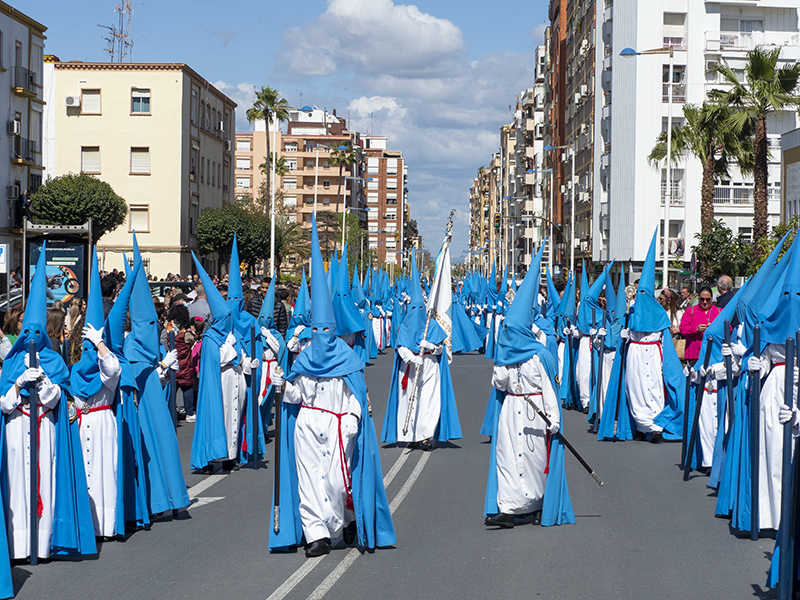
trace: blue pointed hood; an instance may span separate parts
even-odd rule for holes
[[[635,303],[629,323],[629,328],[634,331],[649,332],[661,331],[670,327],[669,317],[664,309],[655,298],[655,261],[656,245],[658,237],[658,228],[652,238],[651,244],[644,264],[635,299]]]
[[[758,316],[763,306],[785,271],[790,253],[789,251],[779,261],[780,253],[791,231],[780,240],[754,276],[750,278],[745,288],[737,295],[736,314],[739,322],[744,324],[741,341],[749,349],[752,345],[752,331],[758,320]],[[793,245],[797,243],[796,238]]]
[[[134,284],[130,304],[131,331],[125,341],[125,355],[129,362],[134,363],[140,362],[156,366],[160,359],[160,346],[157,314],[148,282],[144,270],[138,270]],[[142,261],[134,233],[134,262]]]
[[[228,286],[227,301],[234,313],[235,314],[244,310],[243,301],[243,290],[238,249],[237,236],[234,232],[230,258],[228,278]]]
[[[556,314],[560,300],[560,297],[554,283],[549,268],[546,268],[547,292],[547,314],[549,318],[554,318]]]
[[[800,325],[800,244],[797,240],[798,235],[784,258],[787,262],[781,281],[777,284],[770,295],[770,299],[765,303],[759,316],[759,321],[762,321],[761,339],[763,343],[784,344],[787,337],[794,337]]]
[[[220,346],[224,343],[229,333],[232,332],[234,323],[233,318],[233,314],[230,306],[222,296],[196,256],[192,252],[192,257],[198,274],[204,289],[212,318],[210,327],[207,323],[203,335],[214,339],[215,343]]]
[[[258,323],[260,327],[264,327],[268,329],[275,329],[276,327],[274,321],[275,295],[275,278],[273,277],[270,282],[269,286],[261,307],[258,318]]]
[[[495,313],[503,315],[507,313],[509,303],[506,297],[508,289],[507,276],[507,267],[504,267],[503,276],[501,281],[499,290],[496,297],[496,306]]]
[[[607,274],[614,263],[613,259],[604,269],[589,288],[585,294],[582,294],[582,299],[578,315],[578,327],[584,333],[588,333],[591,328],[599,328],[602,324],[603,310],[599,304],[599,298],[602,293],[604,288],[607,290],[611,287]],[[594,308],[595,320],[592,320],[592,310]],[[608,308],[608,291],[607,291],[606,305]]]
[[[333,310],[337,325],[337,335],[342,336],[365,330],[363,320],[350,295],[348,266],[347,261],[343,259],[337,270],[337,277],[332,300]],[[343,256],[346,256],[346,243]]]
[[[500,366],[525,362],[545,347],[537,339],[532,329],[534,304],[538,297],[540,281],[540,268],[544,245],[542,243],[530,266],[500,327],[495,354],[495,363]]]
[[[315,212],[312,223],[311,278],[312,334],[310,347],[301,352],[294,361],[292,375],[301,374],[318,377],[341,377],[364,369],[364,363],[352,349],[336,335],[336,323],[320,250]]]
[[[102,386],[98,361],[97,351],[94,345],[87,340],[83,340],[81,359],[72,366],[70,376],[72,393],[83,399],[88,399],[99,391]],[[90,282],[85,323],[90,324],[97,329],[103,328],[105,324],[102,296],[96,250],[93,246],[91,259]]]
[[[353,301],[360,310],[366,308],[367,300],[362,288],[358,279],[358,267],[357,264],[353,274],[351,290],[351,297]]]
[[[396,346],[404,346],[416,354],[420,351],[419,345],[423,337],[427,316],[427,312],[420,285],[420,278],[415,257],[412,253],[410,290],[409,294],[410,298],[406,314],[397,333]],[[442,343],[446,336],[445,332],[435,320],[431,319],[426,340],[436,344]]]
[[[122,253],[123,257],[123,269],[126,280],[130,275],[132,270],[129,263],[125,252]]]
[[[627,301],[624,268],[620,271],[620,279],[616,294],[616,301],[613,306],[614,310],[614,318],[621,321],[627,311]],[[611,306],[608,303],[607,301],[607,306]]]
[[[29,288],[23,321],[19,335],[4,361],[0,381],[0,393],[6,393],[26,368],[24,362],[30,340],[34,341],[40,360],[40,365],[51,380],[58,385],[68,385],[68,371],[60,355],[53,351],[46,331],[47,311],[47,303],[46,242],[43,242],[41,248],[34,275]],[[20,392],[27,397],[29,391],[25,389]]]
[[[287,332],[287,336],[299,325],[303,325],[305,328],[299,336],[299,340],[311,339],[311,306],[305,270],[303,266],[300,288],[296,300]]]

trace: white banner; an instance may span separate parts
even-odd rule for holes
[[[452,328],[451,309],[452,299],[451,276],[451,265],[449,247],[450,238],[448,234],[445,239],[436,262],[436,275],[427,300],[427,311],[433,311],[433,317],[446,333],[445,345],[447,350],[448,362],[452,362]]]

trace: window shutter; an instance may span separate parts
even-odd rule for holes
[[[81,159],[81,171],[87,173],[100,173],[100,148],[95,146],[96,147],[82,147],[81,152],[82,152]]]
[[[131,148],[131,166],[130,164],[131,173],[140,174],[150,174],[150,152],[149,148]]]

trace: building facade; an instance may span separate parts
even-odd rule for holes
[[[0,243],[8,243],[11,252],[10,269],[22,263],[22,247],[21,224],[23,201],[41,186],[43,179],[43,162],[42,147],[44,136],[44,118],[46,96],[43,83],[45,32],[47,28],[4,2],[0,2],[0,104],[6,111],[5,135],[8,141],[8,160],[0,163],[0,181],[4,184],[6,192],[6,203],[0,203]]]
[[[387,150],[388,139],[384,136],[370,136],[361,137],[362,148],[366,159],[366,211],[368,234],[368,248],[376,254],[377,264],[403,264],[404,233],[404,222],[407,217],[407,169],[402,152]]]
[[[194,270],[190,251],[197,250],[196,227],[200,213],[206,208],[219,207],[233,200],[233,158],[232,137],[236,104],[185,64],[61,62],[57,57],[47,57],[45,76],[45,93],[48,99],[45,171],[48,178],[74,172],[90,174],[108,183],[129,205],[125,223],[96,241],[104,257],[104,269],[122,269],[123,253],[132,251],[132,231],[136,232],[146,271],[159,279],[170,273],[188,274]],[[219,266],[216,256],[208,255],[202,259],[210,272],[216,272]]]

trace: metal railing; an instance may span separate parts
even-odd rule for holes
[[[663,48],[669,48],[671,47],[677,50],[681,50],[685,49],[685,37],[663,37]]]
[[[686,87],[685,83],[672,83],[672,98],[673,102],[684,103],[686,98]],[[664,83],[662,87],[663,102],[669,102],[669,88],[670,84]]]
[[[800,46],[800,35],[797,31],[777,32],[741,32],[719,31],[710,31],[706,34],[706,50],[724,50],[747,51],[761,45],[776,46],[787,46],[796,47]]]
[[[14,87],[29,90],[27,91],[35,92],[35,86],[37,82],[37,74],[29,69],[22,67],[14,67],[13,74]]]
[[[676,206],[680,207],[685,205],[684,191],[682,183],[677,181],[672,183],[671,190],[670,206]],[[667,186],[665,181],[662,181],[661,186],[660,202],[662,206],[664,205],[666,196]]]
[[[747,206],[754,204],[754,188],[752,185],[746,186],[715,186],[714,205],[734,205]],[[770,187],[768,190],[768,201],[775,201],[780,200],[781,195],[781,191],[779,187]]]
[[[12,137],[12,147],[11,151],[13,159],[27,161],[39,164],[40,161],[38,159],[40,152],[36,141],[18,136]]]

